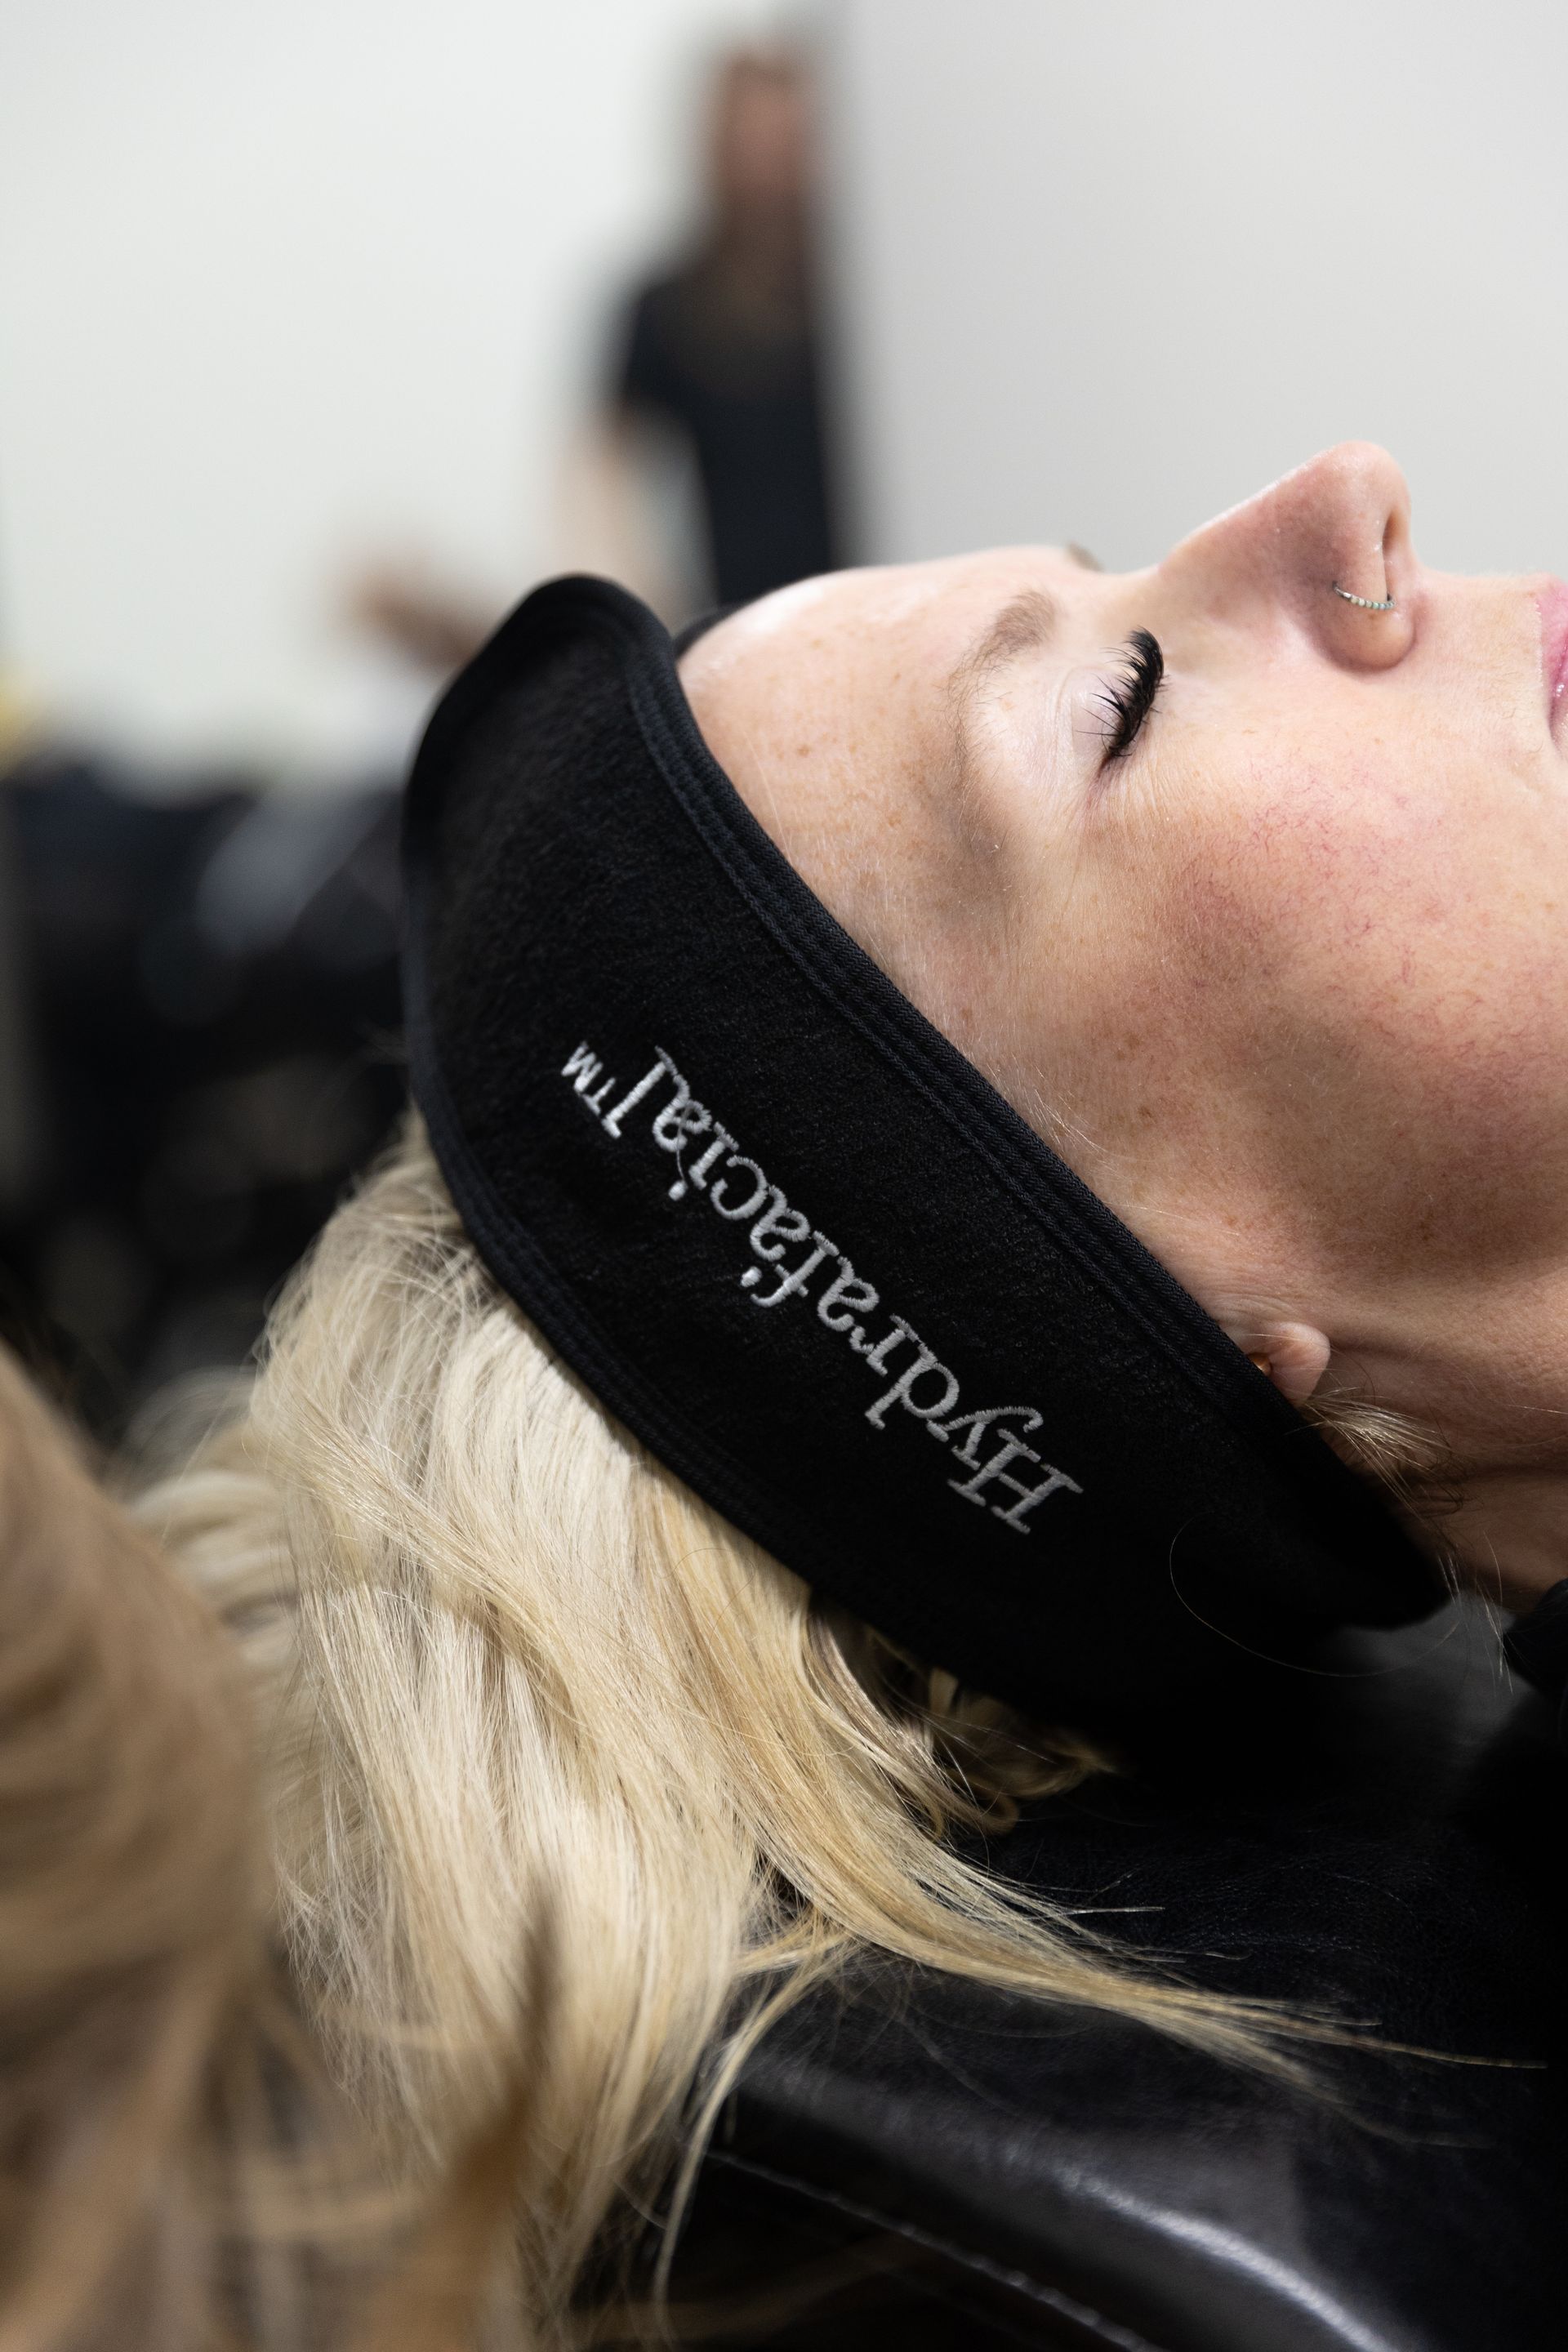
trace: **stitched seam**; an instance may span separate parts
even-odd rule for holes
[[[709,2151],[706,2166],[723,2168],[795,2192],[816,2203],[884,2230],[1020,2293],[1080,2326],[1092,2326],[1100,2333],[1100,2340],[1119,2352],[1169,2352],[1146,2336],[1125,2328],[1099,2311],[1018,2270],[962,2245],[916,2223],[907,2221],[785,2171],[720,2150]]]

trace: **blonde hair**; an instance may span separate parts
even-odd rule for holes
[[[867,1953],[1140,2019],[1233,2058],[1270,2063],[1269,2015],[1134,1968],[1073,1919],[959,1852],[951,1832],[1006,1820],[1019,1797],[1066,1788],[1101,1760],[1069,1731],[1041,1732],[816,1603],[805,1586],[707,1508],[604,1413],[490,1279],[464,1234],[416,1123],[397,1150],[331,1223],[276,1313],[265,1362],[245,1408],[141,1507],[247,1656],[261,1729],[277,1917],[294,1993],[393,2178],[432,2185],[526,2083],[529,2157],[510,2270],[497,2287],[496,2343],[571,2341],[584,2270],[645,2238],[649,2216],[678,2216],[713,2116],[747,2050],[785,2003]],[[547,1922],[550,1993],[530,2026],[520,2007]]]
[[[237,1677],[216,1628],[94,1486],[67,1437],[0,1350],[0,2346],[108,2343],[102,2315],[111,2297],[122,2324],[160,2304],[158,2279],[205,2231],[198,2215],[214,2190],[212,2109],[241,2088],[210,2063],[229,2011],[254,2007],[256,1884],[249,1837],[249,1772]],[[206,2302],[199,2264],[182,2283],[186,2310]]]
[[[234,1648],[195,1594],[95,1481],[73,1438],[0,1348],[0,2348],[18,2352],[448,2352],[468,2338],[517,2190],[533,2164],[527,2078],[454,2156],[433,2196],[389,2195],[371,2149],[321,2067],[275,1963],[250,1705]],[[534,2033],[547,1998],[546,1939],[536,1933],[523,1957],[523,2013]]]

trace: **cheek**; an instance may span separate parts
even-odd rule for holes
[[[1086,995],[1071,1057],[1080,1111],[1141,1172],[1115,1180],[1122,1190],[1226,1185],[1290,1201],[1318,1231],[1392,1251],[1520,1250],[1542,1216],[1568,1212],[1553,1171],[1568,1164],[1568,973],[1556,891],[1564,859],[1553,811],[1528,793],[1423,792],[1348,766],[1331,775],[1302,765],[1285,779],[1255,773],[1186,797],[1179,827],[1129,832],[1122,856],[1102,866],[1095,929],[1098,982]]]

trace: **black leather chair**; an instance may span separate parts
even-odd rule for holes
[[[397,805],[390,788],[311,798],[272,794],[234,780],[169,801],[140,796],[149,782],[93,757],[40,748],[0,780],[0,1334],[100,1432],[115,1437],[137,1399],[186,1371],[246,1360],[268,1299],[398,1116],[405,1091],[399,1054]]]
[[[1310,2005],[1447,2060],[1362,2048],[1315,2053],[1319,2091],[1303,2095],[1104,2016],[1060,2012],[913,1971],[884,1973],[802,2005],[766,2039],[747,2068],[706,2161],[673,2285],[709,2343],[981,2352],[1022,2344],[1138,2352],[1549,2352],[1568,2344],[1568,2105],[1563,2094],[1556,1890],[1568,1815],[1563,1769],[1536,1701],[1511,1689],[1481,1612],[1458,1612],[1407,1634],[1343,1643],[1317,1675],[1267,1675],[1203,1720],[1150,1726],[1134,1769],[1046,1806],[992,1850],[994,1863],[1213,1989]]]

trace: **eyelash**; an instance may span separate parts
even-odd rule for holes
[[[1103,762],[1108,765],[1129,754],[1153,705],[1163,677],[1163,656],[1158,641],[1145,629],[1134,630],[1127,644],[1125,665],[1115,683],[1106,683],[1100,699],[1108,719]]]

